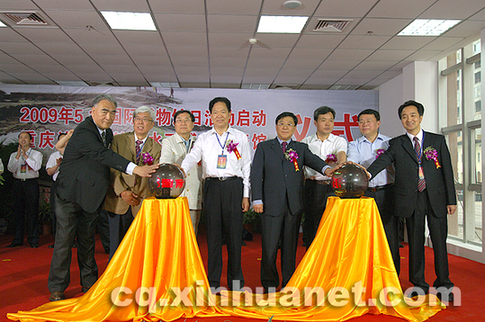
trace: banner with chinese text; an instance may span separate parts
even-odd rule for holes
[[[156,111],[155,125],[149,135],[160,144],[165,136],[173,135],[174,131],[172,120],[174,112],[182,109],[191,111],[195,117],[194,135],[206,131],[212,126],[208,106],[209,101],[214,97],[223,96],[228,97],[232,104],[232,114],[230,125],[248,134],[251,147],[254,151],[258,143],[275,137],[275,117],[283,111],[293,112],[298,117],[299,123],[295,133],[295,139],[299,141],[309,135],[314,134],[313,112],[318,106],[328,105],[336,110],[334,134],[339,135],[350,141],[360,136],[357,121],[357,114],[364,109],[370,108],[378,110],[378,91],[273,90],[225,89],[190,89],[180,88],[172,89],[145,87],[75,87],[40,85],[12,85],[0,84],[0,142],[6,144],[16,141],[21,131],[29,131],[33,137],[33,146],[47,156],[53,151],[58,133],[73,129],[89,115],[94,97],[102,93],[112,95],[118,102],[117,115],[111,128],[115,134],[133,131],[133,111],[138,107],[144,105],[151,107]]]

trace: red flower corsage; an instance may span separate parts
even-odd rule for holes
[[[294,164],[295,170],[295,171],[299,171],[299,167],[297,162],[298,156],[297,152],[294,150],[290,148],[291,149],[286,150],[285,155],[286,159],[287,159]]]
[[[424,151],[424,154],[427,160],[433,160],[437,169],[441,167],[441,166],[438,160],[438,154],[436,150],[432,146],[428,146]]]

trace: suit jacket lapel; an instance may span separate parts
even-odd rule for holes
[[[136,144],[135,139],[134,132],[130,132],[129,135],[126,136],[126,143],[125,145],[132,156],[131,161],[132,159],[135,164],[136,162],[136,157],[135,146]]]
[[[280,158],[284,160],[285,158],[284,154],[282,150],[282,148],[277,138],[276,137],[273,141],[271,145],[271,147],[276,153]]]
[[[410,140],[407,134],[404,134],[402,137],[402,145],[404,149],[411,157],[416,163],[419,163],[417,159],[415,151],[413,145]]]

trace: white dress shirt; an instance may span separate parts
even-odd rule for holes
[[[48,160],[46,164],[46,169],[52,168],[52,167],[56,166],[57,162],[57,158],[58,159],[63,157],[61,153],[59,151],[55,151],[50,155]],[[59,173],[59,168],[57,168],[55,172],[52,176],[53,181],[56,181],[57,177]]]
[[[323,141],[318,138],[316,134],[310,136],[305,138],[300,142],[305,143],[309,146],[310,151],[318,156],[325,161],[327,157],[327,155],[334,154],[337,156],[339,152],[347,152],[347,143],[345,139],[341,137],[334,135],[330,133],[329,137]],[[305,166],[304,169],[305,174],[305,178],[309,178],[314,177],[315,180],[330,180],[331,178],[323,175],[316,171],[310,168]]]
[[[190,153],[185,158],[181,165],[186,173],[201,160],[202,162],[203,178],[212,177],[225,177],[236,176],[243,179],[244,191],[243,197],[249,197],[249,181],[251,161],[249,141],[245,133],[230,127],[221,136],[213,129],[200,135],[196,141]],[[228,153],[227,146],[231,140],[235,143],[238,143],[237,149],[242,157],[239,161],[234,152]],[[227,157],[226,169],[217,169],[218,157],[221,153]]]
[[[377,159],[377,150],[381,149],[386,151],[389,147],[389,143],[390,137],[388,137],[379,133],[374,142],[370,142],[364,135],[356,140],[349,143],[347,158],[347,160],[361,165],[367,168]],[[389,166],[386,170],[382,171],[370,180],[369,187],[383,186],[394,182],[394,170],[392,166]]]
[[[39,171],[42,164],[42,160],[43,156],[41,152],[28,148],[30,149],[26,152],[27,158],[25,161],[22,154],[17,161],[16,157],[18,152],[17,151],[11,154],[7,168],[12,173],[14,178],[22,180],[37,178],[39,177]],[[21,170],[23,164],[26,164],[26,170],[23,174]]]

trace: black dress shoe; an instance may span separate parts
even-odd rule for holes
[[[64,293],[60,291],[54,291],[56,292],[52,292],[49,298],[50,301],[57,301],[65,299]]]
[[[31,244],[31,248],[38,248],[38,244]]]
[[[9,245],[5,247],[11,248],[21,246],[23,245],[23,243],[13,242]]]
[[[447,292],[446,291],[443,293],[437,293],[437,295],[438,299],[446,305],[450,305],[453,304],[454,300],[454,296],[452,292],[451,291]]]
[[[54,249],[54,244],[52,244],[47,247],[52,249],[53,247]]]
[[[408,292],[408,291],[405,292],[405,296],[409,298],[412,298],[419,295],[425,295],[429,293],[429,289],[427,290],[424,289],[419,287],[413,287],[411,291]]]

